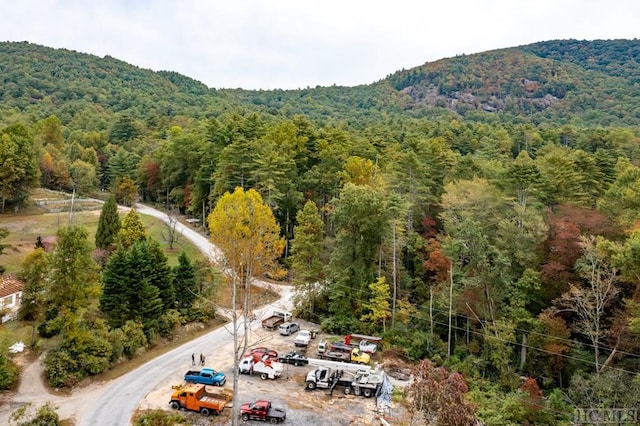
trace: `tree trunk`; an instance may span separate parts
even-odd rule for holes
[[[393,329],[395,325],[396,309],[397,287],[397,281],[396,258],[396,238],[395,219],[393,222],[393,264],[392,268],[393,282],[393,288],[392,311],[392,319],[391,326]]]
[[[528,341],[527,336],[525,333],[522,338],[521,350],[520,371],[522,371],[526,362],[527,350],[527,345]]]
[[[434,287],[430,286],[429,291],[429,314],[430,328],[431,340],[433,341],[434,326],[433,315],[433,288]]]
[[[231,281],[232,283],[232,309],[233,343],[234,341],[233,350],[233,357],[234,361],[233,370],[233,399],[234,403],[232,409],[232,426],[236,426],[239,413],[239,404],[237,404],[238,398],[238,365],[240,360],[239,353],[237,326],[236,296],[237,295],[236,282],[236,277],[234,276]]]
[[[448,328],[447,351],[447,360],[449,360],[451,355],[451,345],[452,323],[452,310],[453,288],[453,264],[450,260],[450,268],[449,273],[450,277],[449,300],[448,324]]]

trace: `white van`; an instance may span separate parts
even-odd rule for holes
[[[299,324],[294,322],[285,322],[278,327],[278,330],[281,335],[288,336],[296,332],[299,328]]]

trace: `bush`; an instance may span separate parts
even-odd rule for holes
[[[169,337],[173,336],[175,330],[181,323],[182,319],[180,314],[177,310],[171,309],[164,313],[159,319],[158,326],[159,324],[158,333],[163,337]]]
[[[122,328],[122,332],[124,336],[123,345],[123,351],[126,356],[131,357],[135,354],[138,349],[146,345],[148,341],[143,328],[143,324],[130,320],[129,319]]]
[[[83,377],[79,377],[78,365],[75,359],[64,349],[59,349],[50,351],[45,358],[45,376],[49,384],[54,387],[74,386]]]
[[[38,325],[37,329],[40,336],[44,338],[50,338],[57,335],[61,332],[63,325],[64,319],[61,317],[57,317],[52,319],[44,321]]]
[[[19,368],[9,360],[7,356],[3,353],[0,357],[0,390],[6,390],[11,388],[15,383],[16,385],[19,375]]]
[[[109,367],[112,356],[113,349],[109,340],[109,335],[103,323],[97,322],[93,322],[90,329],[83,327],[79,327],[68,331],[61,347],[67,351],[76,361],[79,376],[94,375],[100,373]]]
[[[329,317],[324,319],[321,323],[321,329],[326,332],[332,334],[346,334],[354,332],[360,329],[361,324],[356,318]]]
[[[203,304],[198,307],[186,309],[184,309],[180,312],[182,313],[184,322],[192,322],[197,321],[205,323],[212,319],[216,317],[215,307],[208,304]]]
[[[60,423],[59,417],[56,411],[57,407],[50,402],[48,402],[38,408],[34,414],[30,413],[31,403],[28,403],[22,406],[11,415],[11,420],[17,421],[21,421],[17,426],[58,426]]]
[[[180,424],[188,424],[187,419],[181,415],[176,413],[168,413],[162,410],[153,410],[140,415],[134,419],[134,426],[172,426]]]
[[[111,342],[112,348],[111,362],[114,363],[118,361],[122,357],[124,353],[124,347],[126,339],[123,330],[118,328],[110,331],[109,336],[109,341]]]

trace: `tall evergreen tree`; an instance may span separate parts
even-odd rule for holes
[[[361,302],[369,292],[368,284],[375,281],[377,260],[380,248],[385,234],[389,228],[389,219],[383,191],[367,186],[359,186],[348,183],[341,192],[339,199],[335,201],[335,209],[333,215],[337,231],[335,242],[335,247],[331,255],[327,273],[332,283],[330,310],[342,320],[357,318],[362,314],[362,306]]]
[[[92,296],[98,292],[99,279],[97,265],[91,255],[91,248],[88,242],[88,234],[85,228],[75,225],[60,229],[57,233],[57,243],[51,257],[49,306],[58,310],[65,308],[69,311],[73,312],[82,307],[87,307]]]
[[[157,242],[144,239],[135,243],[128,249],[121,247],[114,253],[105,266],[103,274],[103,292],[100,299],[100,308],[106,316],[113,327],[120,327],[128,320],[136,320],[144,324],[147,330],[155,327],[155,322],[167,307],[174,306],[175,300],[167,259]]]
[[[114,195],[110,195],[104,204],[101,212],[95,237],[95,247],[104,250],[110,250],[115,243],[120,227],[120,219],[117,208],[116,200]]]
[[[131,319],[130,308],[126,294],[132,272],[129,267],[127,255],[127,251],[121,247],[112,254],[105,266],[102,275],[102,280],[103,290],[99,302],[100,309],[106,317],[110,325],[114,328],[118,328],[123,326],[127,319]]]
[[[195,273],[195,268],[184,251],[179,254],[178,263],[172,270],[173,286],[175,293],[175,300],[178,308],[190,308],[198,295],[198,291]]]
[[[292,253],[290,260],[293,273],[293,283],[296,287],[299,298],[304,300],[298,306],[308,307],[308,315],[314,317],[318,294],[317,283],[324,278],[323,270],[324,264],[322,260],[324,233],[324,226],[316,205],[313,201],[309,200],[296,216],[297,224],[294,229],[294,238],[291,242]],[[298,315],[303,314],[299,311]]]
[[[167,257],[164,253],[158,242],[151,239],[137,243],[141,245],[146,258],[144,263],[141,267],[144,275],[150,284],[158,289],[159,295],[163,302],[163,307],[162,311],[171,308],[175,306],[175,293],[171,278],[171,269],[168,263]]]

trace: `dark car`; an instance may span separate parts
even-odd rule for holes
[[[302,355],[297,352],[292,350],[292,351],[280,356],[278,359],[279,362],[284,363],[292,364],[296,366],[307,365],[309,361],[308,362],[308,358]]]

